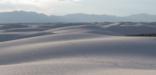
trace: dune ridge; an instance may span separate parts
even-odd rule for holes
[[[142,37],[136,36],[138,37],[130,36],[118,36],[113,32],[101,29],[101,26],[85,26],[79,25],[81,26],[75,26],[63,27],[45,30],[40,32],[54,33],[52,34],[44,35],[25,38],[6,41],[0,43],[0,73],[3,75],[148,75],[146,74],[151,75],[156,74],[156,59],[155,61],[156,53],[156,41],[155,37]]]

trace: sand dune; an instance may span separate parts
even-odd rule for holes
[[[42,32],[54,33],[55,34],[51,34],[26,38],[2,42],[0,44],[0,74],[5,75],[148,75],[146,74],[151,75],[156,74],[156,59],[155,61],[156,53],[156,38],[154,37],[139,37],[115,36],[115,32],[104,30],[97,26],[87,26],[81,25],[79,26],[75,26],[63,27],[41,31]]]

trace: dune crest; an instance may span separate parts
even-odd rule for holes
[[[116,32],[107,30],[107,29],[103,30],[104,26],[98,25],[100,26],[77,25],[79,26],[71,26],[54,28],[46,29],[37,33],[37,34],[44,33],[49,33],[49,34],[30,37],[1,42],[0,45],[0,73],[3,75],[52,75],[50,74],[57,75],[106,75],[104,74],[111,75],[117,74],[122,75],[151,75],[156,74],[156,61],[155,59],[156,55],[156,50],[155,52],[156,46],[155,47],[156,43],[155,37],[142,37],[136,36],[138,37],[130,36],[122,36],[120,34],[116,34]],[[6,31],[7,35],[12,33]],[[21,32],[17,33],[16,32],[15,30],[14,34],[18,34]],[[33,31],[29,31],[28,33],[35,32]],[[32,34],[36,36],[36,33]],[[107,28],[112,28],[110,27],[105,27]],[[28,32],[24,32],[25,34]]]

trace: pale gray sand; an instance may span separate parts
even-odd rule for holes
[[[5,75],[152,75],[156,74],[156,59],[155,61],[156,53],[156,38],[152,37],[146,38],[148,37],[133,37],[117,36],[113,36],[100,34],[95,32],[96,28],[95,29],[91,27],[78,26],[76,27],[72,27],[60,28],[52,30],[44,31],[47,32],[54,32],[55,34],[40,36],[33,37],[29,38],[13,40],[0,43],[0,74]],[[73,33],[68,33],[71,32]]]

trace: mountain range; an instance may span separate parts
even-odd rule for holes
[[[0,15],[0,23],[48,23],[65,22],[156,22],[156,15],[144,14],[139,14],[128,16],[123,17],[111,15],[98,15],[82,14],[70,14],[62,16],[48,15],[43,14],[34,12],[20,11],[14,11],[12,12],[1,12]]]

